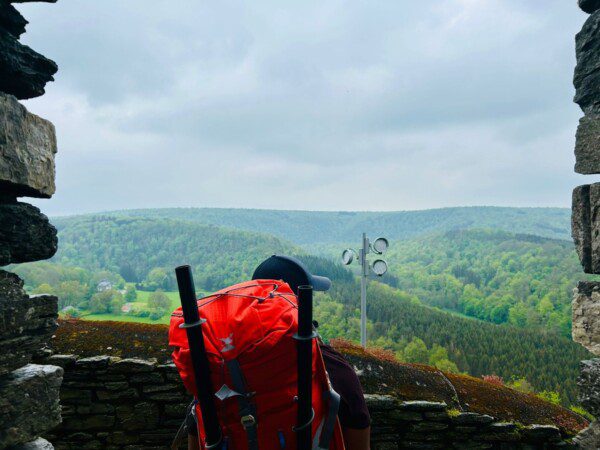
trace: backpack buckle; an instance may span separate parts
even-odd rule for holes
[[[255,426],[256,424],[256,420],[254,416],[252,415],[246,415],[241,417],[241,423],[245,430],[246,429],[251,428]]]

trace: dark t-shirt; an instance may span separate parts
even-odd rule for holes
[[[341,399],[338,415],[342,427],[357,429],[363,429],[370,426],[370,417],[360,382],[354,370],[341,354],[328,345],[321,342],[320,345],[324,362],[334,390],[340,395]],[[193,435],[197,434],[197,430],[195,420],[192,414],[188,414],[186,422],[188,433]]]

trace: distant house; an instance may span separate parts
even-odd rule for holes
[[[113,284],[108,280],[104,279],[99,282],[97,286],[97,291],[100,292],[101,292],[113,289]]]
[[[129,303],[125,303],[121,308],[121,312],[123,313],[127,313],[131,312],[132,308],[132,303],[128,302]]]

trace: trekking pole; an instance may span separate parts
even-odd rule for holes
[[[183,265],[175,269],[184,320],[180,327],[186,330],[193,367],[198,400],[200,405],[202,421],[206,435],[206,449],[216,448],[221,442],[222,437],[213,397],[213,389],[208,360],[206,352],[201,324],[206,321],[199,318],[197,301],[191,269],[189,265]]]
[[[296,336],[297,342],[298,395],[297,425],[295,429],[297,436],[297,450],[310,450],[312,447],[312,422],[314,418],[314,412],[312,408],[312,341],[316,334],[313,330],[312,326],[313,306],[313,290],[312,286],[299,286],[298,291],[298,332]]]

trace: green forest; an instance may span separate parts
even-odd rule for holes
[[[571,332],[571,301],[573,288],[579,280],[589,278],[583,274],[571,242],[529,235],[515,234],[494,230],[462,230],[397,242],[386,256],[398,286],[417,297],[427,304],[498,324],[506,323],[523,328],[542,328],[548,331],[554,331],[568,337]]]
[[[400,360],[430,364],[442,370],[467,373],[477,376],[499,376],[508,384],[540,392],[556,391],[564,404],[575,403],[578,362],[588,356],[587,352],[570,340],[570,303],[573,287],[582,276],[572,244],[565,240],[486,229],[460,230],[437,224],[434,232],[423,230],[409,238],[393,240],[386,258],[390,267],[390,274],[369,284],[368,324],[370,344],[392,350]],[[195,220],[160,218],[162,209],[149,217],[104,214],[55,219],[59,234],[59,251],[51,261],[19,265],[13,269],[24,278],[29,291],[56,293],[64,315],[133,321],[166,322],[177,301],[173,267],[186,263],[192,265],[199,294],[207,293],[249,278],[257,264],[273,253],[293,254],[302,258],[314,272],[328,276],[333,280],[333,289],[317,296],[316,313],[321,334],[326,338],[343,337],[358,340],[358,281],[352,272],[339,264],[334,257],[343,242],[324,244],[321,256],[309,255],[309,246],[284,240],[274,235],[234,228],[234,222],[227,228]],[[548,226],[540,227],[535,223],[546,220],[557,230],[561,229],[563,209],[523,209],[533,214],[519,219],[542,234]],[[453,223],[476,210],[460,207],[459,211],[435,210],[435,215],[446,211],[445,223]],[[302,223],[293,225],[282,220],[279,237],[295,227],[315,228],[315,224]],[[482,208],[484,219],[471,221],[471,225],[484,223],[496,214],[495,208]],[[258,221],[269,221],[266,211]],[[520,217],[519,209],[507,207]],[[232,210],[234,215],[246,210]]]
[[[425,233],[441,233],[452,230],[491,228],[510,232],[516,230],[522,233],[561,239],[570,239],[570,209],[566,208],[465,207],[456,207],[416,211],[378,212],[348,212],[266,210],[252,209],[194,208],[171,208],[128,210],[106,213],[115,216],[176,219],[254,232],[267,233],[304,247],[319,244],[333,244],[353,242],[359,240],[362,232],[374,235],[384,235],[395,241],[415,237]],[[59,218],[54,221],[61,223]]]

